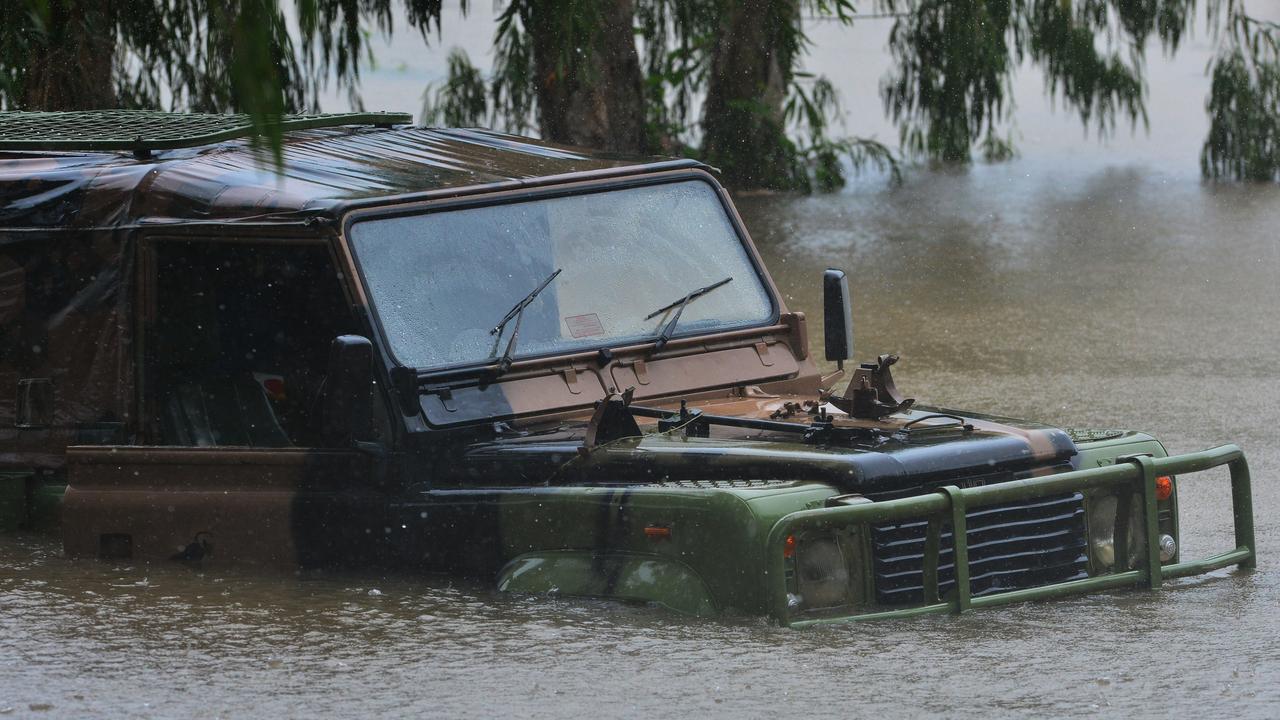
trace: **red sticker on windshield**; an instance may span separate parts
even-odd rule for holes
[[[593,313],[566,317],[565,321],[568,327],[570,333],[573,338],[580,338],[594,336],[603,335],[605,331],[597,314]]]

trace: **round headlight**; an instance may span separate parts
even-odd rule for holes
[[[1171,536],[1167,534],[1162,534],[1159,540],[1160,558],[1161,562],[1169,562],[1176,556],[1178,549],[1178,545],[1175,539]]]
[[[1114,569],[1114,532],[1117,501],[1115,496],[1108,495],[1093,497],[1089,504],[1089,540],[1095,563],[1099,568]]]
[[[796,564],[797,588],[805,606],[809,608],[824,608],[847,604],[850,593],[850,571],[839,543],[833,538],[815,538],[802,540],[798,545],[795,556]]]
[[[1125,567],[1117,568],[1115,560],[1114,536],[1118,503],[1117,497],[1113,495],[1094,496],[1089,503],[1089,538],[1095,564],[1099,569],[1111,571],[1122,571],[1137,567],[1145,551],[1145,540],[1143,510],[1141,496],[1133,495],[1130,507],[1127,537],[1128,550]]]

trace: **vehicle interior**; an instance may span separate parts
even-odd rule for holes
[[[326,244],[264,242],[164,241],[154,244],[154,318],[146,343],[146,363],[153,438],[162,444],[184,446],[309,447],[319,445],[319,401],[332,340],[338,335],[360,332]]]

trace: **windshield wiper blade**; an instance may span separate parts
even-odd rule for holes
[[[515,326],[497,366],[497,374],[505,374],[512,364],[512,357],[515,350],[524,311],[553,280],[562,272],[562,268],[558,268],[524,298],[516,304],[490,332],[491,335],[499,336],[507,324],[515,319]]]
[[[660,350],[670,339],[685,307],[692,301],[732,281],[733,277],[727,277],[719,281],[697,289],[647,315],[644,319],[649,320],[675,308],[676,311],[671,320],[666,323],[658,335],[653,348],[654,352]]]

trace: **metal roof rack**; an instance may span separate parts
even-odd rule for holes
[[[244,114],[175,113],[141,110],[106,110],[102,111],[34,112],[0,112],[0,150],[37,151],[130,151],[143,156],[158,151],[195,147],[257,135],[250,118]],[[371,125],[383,127],[412,123],[412,116],[406,113],[367,112],[333,114],[285,115],[277,126],[284,132],[351,125]]]

